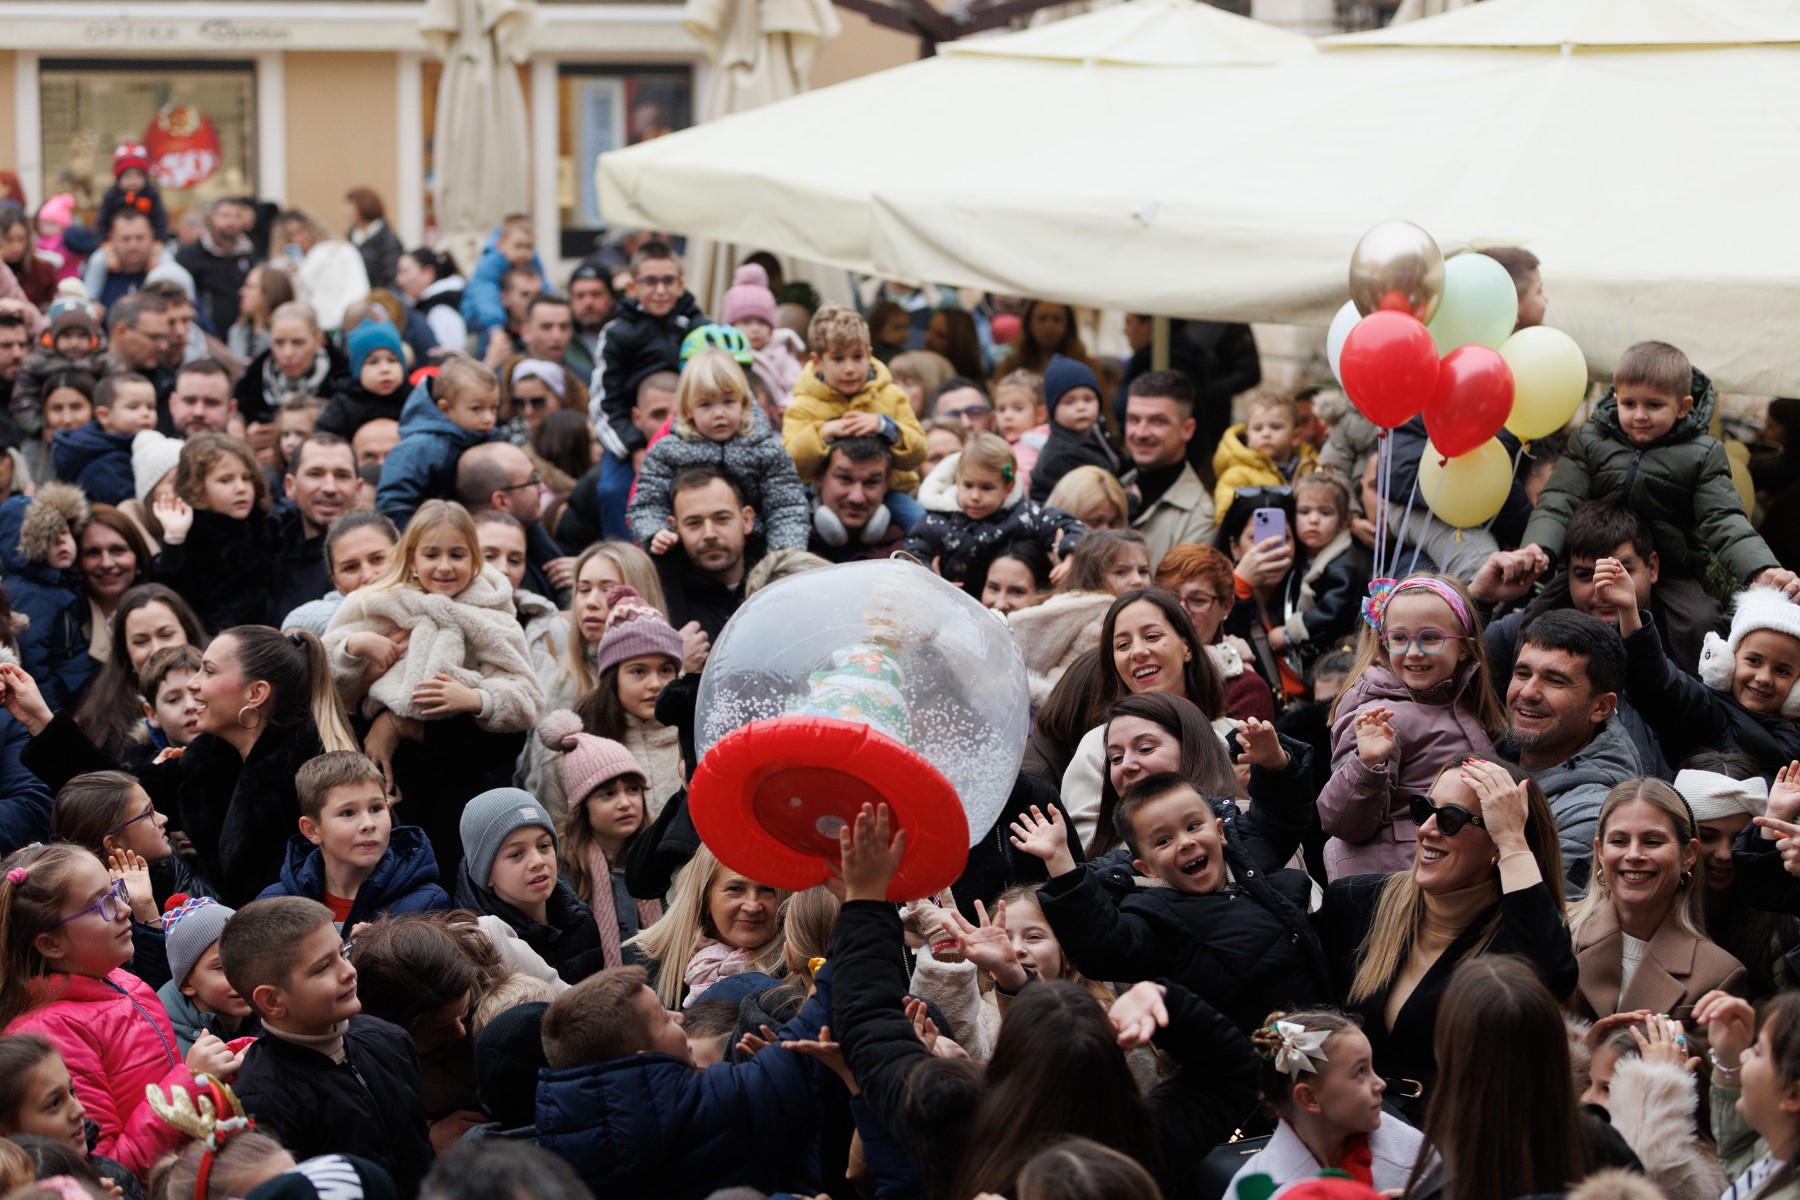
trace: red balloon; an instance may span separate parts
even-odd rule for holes
[[[1496,350],[1476,343],[1456,349],[1442,359],[1434,392],[1424,409],[1424,422],[1432,444],[1446,457],[1458,457],[1481,446],[1499,433],[1510,413],[1514,397],[1514,382],[1509,366]]]
[[[1407,313],[1385,310],[1368,314],[1352,328],[1343,346],[1339,362],[1339,375],[1347,396],[1358,409],[1380,428],[1395,428],[1417,415],[1433,393],[1440,368],[1435,343],[1423,324]]]

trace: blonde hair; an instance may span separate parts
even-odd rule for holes
[[[814,314],[808,327],[806,342],[809,352],[822,355],[836,349],[851,349],[871,346],[870,330],[865,319],[852,309],[835,305],[825,305]]]
[[[695,355],[682,369],[678,382],[675,428],[684,437],[699,437],[692,419],[694,405],[702,398],[722,395],[735,397],[741,410],[737,435],[748,435],[755,430],[754,406],[749,383],[741,367],[730,354],[722,350],[708,350]]]
[[[731,874],[706,845],[701,845],[691,860],[675,875],[671,897],[660,920],[624,943],[641,951],[644,957],[658,964],[655,992],[666,1007],[678,1008],[683,998],[685,968],[702,946],[718,938],[710,919],[708,897],[715,881],[722,873]],[[770,972],[781,959],[786,942],[778,919],[774,936],[758,951],[748,969]],[[785,904],[790,893],[778,890],[778,903]]]
[[[994,383],[992,393],[996,403],[1000,392],[1007,390],[1018,390],[1027,392],[1032,398],[1035,407],[1043,408],[1046,404],[1043,377],[1038,373],[1023,369],[1019,369],[1011,372]]]
[[[455,501],[433,499],[421,505],[410,520],[382,575],[367,586],[374,591],[389,591],[405,586],[418,587],[412,561],[419,545],[430,531],[448,525],[463,538],[470,552],[475,577],[480,576],[484,563],[475,522],[463,506]]]
[[[571,577],[578,582],[583,569],[594,557],[606,558],[617,571],[622,583],[635,589],[646,602],[666,615],[668,608],[656,569],[645,551],[632,543],[613,539],[592,543],[576,558]],[[584,643],[580,617],[575,605],[570,605],[569,628],[560,675],[576,683],[576,695],[585,695],[598,685],[594,644]]]
[[[1571,939],[1578,954],[1584,948],[1583,937],[1595,919],[1612,904],[1611,882],[1600,868],[1598,845],[1604,840],[1607,824],[1619,806],[1640,800],[1650,803],[1670,819],[1678,842],[1684,849],[1697,837],[1696,824],[1687,803],[1671,784],[1651,776],[1626,780],[1614,786],[1606,796],[1595,827],[1594,878],[1585,896],[1574,904],[1568,916]],[[1706,882],[1696,864],[1677,885],[1670,914],[1678,929],[1689,936],[1704,938],[1702,910]]]
[[[807,550],[785,547],[769,552],[746,574],[743,591],[746,599],[764,587],[791,576],[834,565],[828,560]]]
[[[271,330],[277,322],[284,320],[298,320],[304,322],[317,337],[321,331],[316,313],[311,306],[299,301],[289,301],[277,306],[269,318],[269,326]]]
[[[481,1032],[496,1018],[505,1012],[520,1005],[537,1002],[552,1003],[559,993],[545,980],[519,971],[506,976],[480,997],[469,1017],[469,1036],[471,1043],[480,1038]]]
[[[491,393],[498,396],[500,388],[498,375],[484,364],[465,357],[454,357],[441,366],[430,387],[430,395],[435,404],[453,404],[460,393],[478,390],[484,395]]]
[[[1000,435],[986,432],[971,435],[962,448],[957,474],[959,478],[965,468],[972,465],[998,474],[1009,484],[1015,481],[1017,476],[1016,461],[1011,445]]]
[[[1299,410],[1294,398],[1286,392],[1267,385],[1255,387],[1240,397],[1247,418],[1258,411],[1279,410],[1287,414],[1291,422],[1298,427],[1299,421]]]
[[[1055,485],[1046,501],[1047,507],[1059,509],[1085,521],[1090,514],[1103,503],[1110,503],[1115,509],[1120,528],[1128,528],[1129,510],[1123,489],[1116,477],[1099,466],[1083,465],[1070,470]]]

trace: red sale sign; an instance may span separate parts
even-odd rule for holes
[[[187,189],[202,183],[216,172],[221,162],[219,135],[212,121],[190,105],[176,105],[159,112],[146,130],[143,139],[151,161],[151,173],[158,184],[165,189]]]

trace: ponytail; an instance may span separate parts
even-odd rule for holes
[[[86,849],[64,843],[30,845],[0,860],[0,1029],[6,1028],[45,998],[33,995],[32,980],[50,973],[49,965],[35,945],[37,937],[53,929],[60,916],[68,876],[75,865],[92,857]]]
[[[360,753],[361,747],[350,727],[331,673],[328,656],[320,638],[310,630],[298,629],[285,635],[304,657],[308,684],[308,706],[322,744],[326,752],[341,751]]]
[[[271,694],[262,714],[272,727],[292,727],[311,721],[325,750],[359,751],[360,747],[349,727],[332,680],[328,658],[319,637],[306,629],[284,634],[268,626],[246,625],[232,628],[220,635],[233,638],[240,673],[246,681],[262,680],[270,684]]]

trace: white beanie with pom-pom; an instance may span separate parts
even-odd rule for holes
[[[1780,633],[1800,641],[1800,606],[1788,600],[1779,589],[1766,587],[1745,589],[1737,598],[1728,640],[1710,632],[1706,635],[1698,668],[1699,679],[1715,690],[1730,693],[1736,655],[1744,639],[1751,633],[1765,630]],[[1797,680],[1782,704],[1779,715],[1791,721],[1800,721],[1800,680]]]

